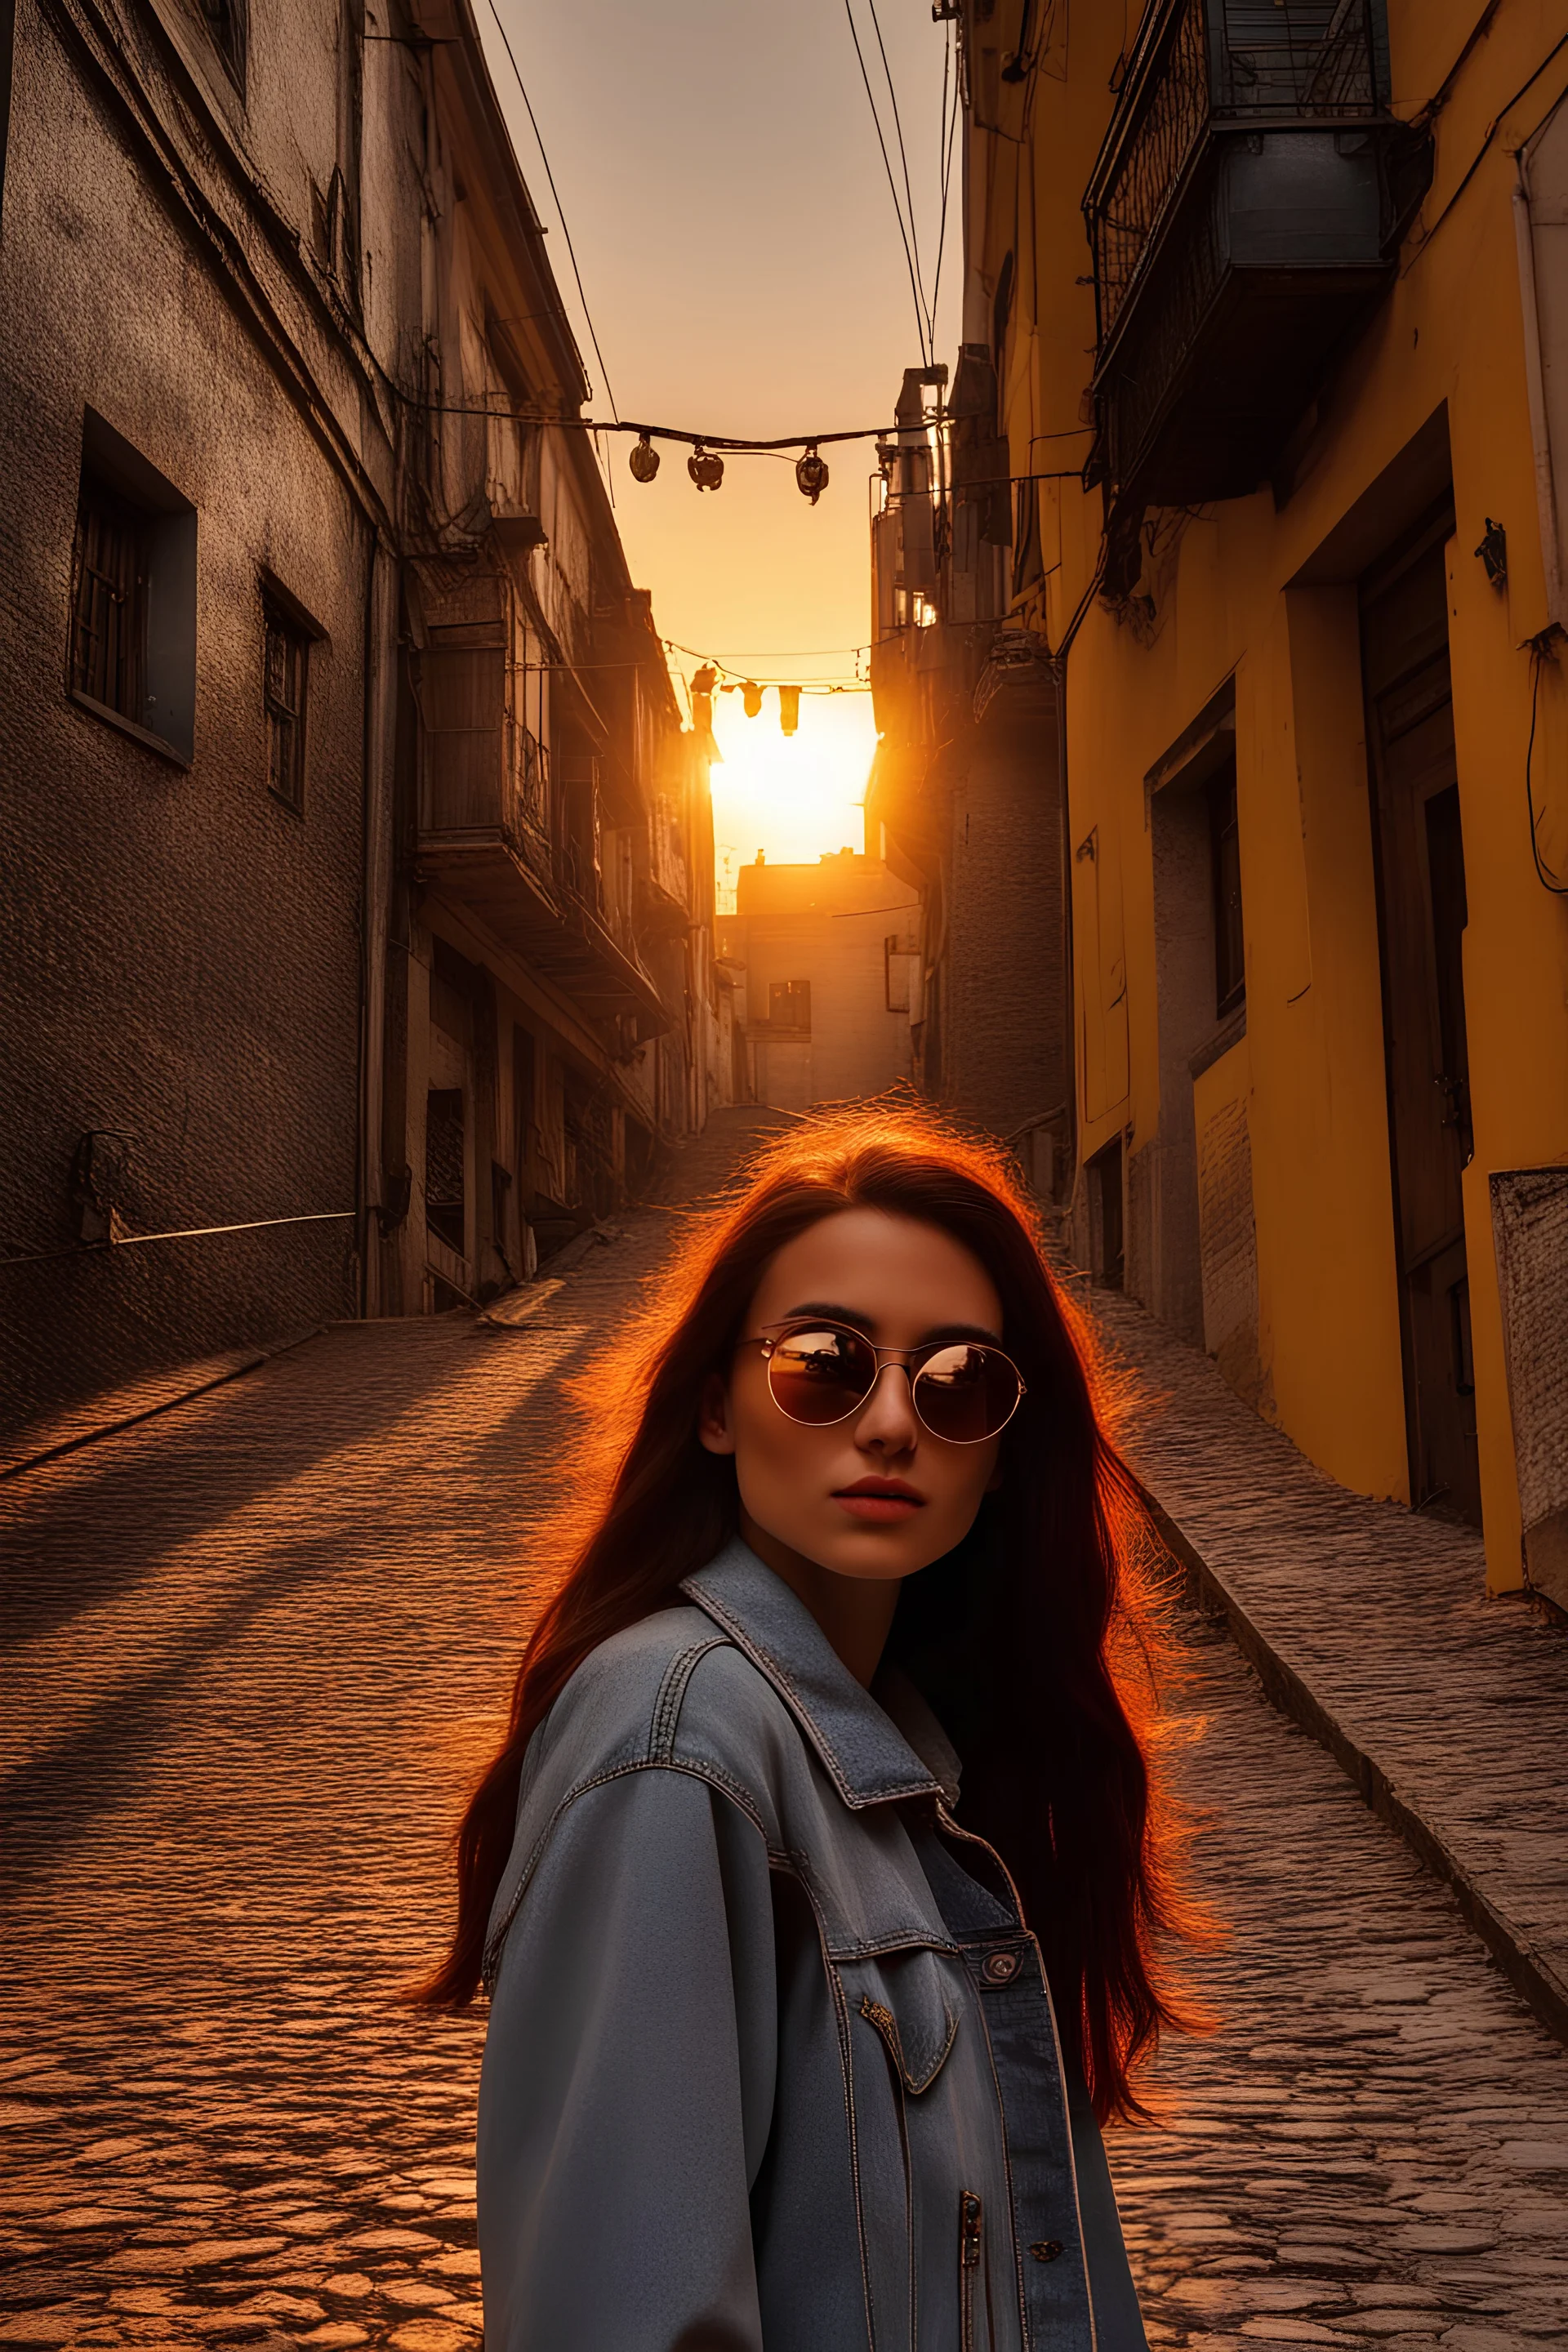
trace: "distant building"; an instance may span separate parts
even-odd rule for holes
[[[746,1089],[753,1099],[789,1111],[872,1097],[911,1076],[911,1032],[921,1025],[919,894],[890,873],[884,861],[845,849],[808,865],[768,866],[761,856],[738,874],[737,913],[718,922],[721,969],[737,982]]]

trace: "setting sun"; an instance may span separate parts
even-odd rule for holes
[[[839,846],[863,846],[862,803],[876,739],[869,690],[828,694],[807,690],[801,696],[798,733],[789,738],[781,732],[778,694],[769,688],[757,719],[745,718],[740,694],[721,692],[714,698],[714,732],[723,758],[710,774],[721,912],[732,909],[735,872],[763,851],[771,862],[805,862]]]

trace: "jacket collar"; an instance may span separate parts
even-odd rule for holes
[[[737,1537],[706,1567],[683,1580],[680,1590],[721,1627],[767,1679],[799,1723],[845,1802],[853,1809],[923,1794],[956,1799],[957,1759],[922,1698],[900,1674],[887,1673],[885,1707],[851,1675],[801,1600]]]

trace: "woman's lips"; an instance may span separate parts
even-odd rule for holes
[[[868,1478],[835,1492],[834,1499],[849,1516],[873,1523],[894,1523],[907,1519],[924,1506],[924,1497],[915,1489],[899,1481]]]

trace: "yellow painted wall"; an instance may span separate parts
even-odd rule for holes
[[[1513,203],[1514,154],[1568,89],[1568,50],[1528,79],[1568,28],[1568,0],[1505,0],[1436,120],[1436,173],[1389,297],[1327,390],[1284,505],[1268,489],[1180,517],[1157,517],[1136,607],[1114,614],[1092,593],[1101,499],[1068,481],[1047,485],[1041,504],[1047,579],[1017,604],[1058,646],[1077,617],[1067,691],[1082,1158],[1122,1132],[1133,1155],[1159,1136],[1161,1114],[1148,774],[1227,677],[1235,680],[1238,820],[1247,933],[1247,1107],[1257,1232],[1261,1392],[1265,1408],[1315,1462],[1358,1492],[1408,1498],[1377,935],[1354,576],[1375,545],[1332,569],[1331,534],[1445,403],[1458,529],[1447,550],[1454,711],[1468,897],[1465,976],[1476,1151],[1464,1182],[1489,1582],[1500,1590],[1521,1580],[1519,1523],[1487,1171],[1568,1159],[1568,903],[1542,888],[1531,860],[1524,781],[1533,672],[1527,642],[1547,624]],[[1015,472],[1079,463],[1095,325],[1080,199],[1110,112],[1123,11],[1075,15],[1071,50],[1035,83],[1025,147],[976,133],[971,184],[971,265],[988,291],[1009,249],[1020,271],[1003,386]],[[1388,0],[1395,110],[1409,116],[1436,89],[1474,26],[1475,0]],[[1568,764],[1568,644],[1539,685],[1537,774]],[[1510,581],[1500,594],[1473,554],[1489,516],[1507,526]]]

